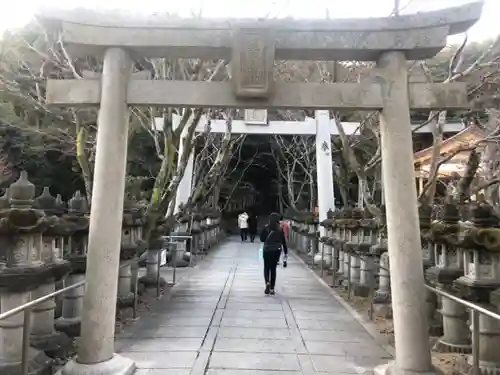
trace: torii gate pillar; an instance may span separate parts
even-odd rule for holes
[[[62,372],[71,374],[86,373],[90,365],[101,363],[100,373],[130,374],[135,368],[134,362],[128,358],[114,354],[116,303],[122,227],[128,139],[127,140],[129,111],[127,105],[127,90],[132,71],[132,60],[124,49],[110,48],[105,52],[101,88],[101,103],[98,118],[98,125],[94,182],[91,209],[86,274],[86,286],[83,304],[82,327],[82,334],[76,361],[70,361]]]
[[[408,97],[408,77],[405,53],[393,51],[382,54],[377,63],[383,88],[382,94],[384,105],[380,115],[380,126],[382,157],[382,168],[388,237],[388,248],[390,259],[391,287],[395,337],[396,363],[379,366],[374,370],[377,375],[394,373],[399,374],[416,373],[423,374],[433,372],[429,343],[427,315],[423,312],[422,304],[425,299],[423,267],[417,266],[422,263],[421,244],[413,163],[413,150]]]
[[[318,203],[318,217],[320,222],[327,219],[327,213],[330,209],[334,210],[334,192],[332,162],[331,144],[330,121],[329,111],[315,111],[316,131],[316,165],[317,181]],[[325,254],[323,254],[323,260],[326,265],[330,265],[332,260],[331,247],[325,247]],[[325,236],[325,228],[320,226],[320,236]]]

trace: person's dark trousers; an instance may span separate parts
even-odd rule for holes
[[[266,284],[269,283],[270,289],[275,289],[276,275],[277,265],[279,260],[281,251],[268,251],[263,253],[264,267],[264,277]]]
[[[248,228],[240,228],[240,233],[241,239],[242,241],[246,241],[247,240]]]
[[[255,232],[251,232],[249,233],[250,239],[250,241],[253,243],[255,239],[256,235],[256,234]]]

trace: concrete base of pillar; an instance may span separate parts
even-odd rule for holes
[[[440,321],[436,319],[432,319],[431,323],[430,321],[429,324],[429,335],[435,337],[439,337],[443,335],[443,326],[441,322]]]
[[[31,346],[38,350],[42,351],[48,356],[53,358],[57,357],[60,358],[64,358],[73,353],[75,350],[72,339],[62,332],[55,332],[49,335],[43,336],[30,336],[30,342]]]
[[[441,339],[438,339],[434,345],[432,350],[436,352],[443,353],[450,353],[469,354],[472,352],[472,348],[470,344],[459,345],[453,344],[448,343]]]
[[[55,324],[56,330],[65,333],[67,336],[72,337],[76,337],[80,336],[81,320],[81,318],[65,318],[61,317],[55,321]]]
[[[191,252],[178,252],[176,255],[176,260],[175,260],[177,269],[178,268],[184,268],[190,266]],[[171,266],[173,266],[173,259],[169,260]]]
[[[32,348],[30,348],[28,354],[29,365],[28,370],[28,375],[50,375],[52,372],[52,360],[48,357],[42,352]],[[4,363],[0,362],[0,374],[17,375],[22,375],[22,367],[21,363],[11,364],[13,363]]]
[[[493,362],[487,361],[481,361],[480,359],[479,364],[479,375],[500,375],[500,363],[497,361]],[[470,355],[467,359],[467,365],[471,367],[467,370],[467,375],[476,375],[473,367],[472,359],[472,355]]]
[[[398,369],[394,360],[388,363],[381,365],[375,367],[373,371],[374,375],[439,375],[443,373],[438,369],[432,366],[432,370],[427,372],[419,372],[415,371]]]
[[[373,306],[373,310],[374,316],[380,317],[386,319],[391,319],[393,318],[393,314],[392,305],[389,303],[385,303],[381,304],[375,303]]]
[[[369,285],[358,283],[353,283],[352,286],[353,295],[359,297],[368,297],[369,293],[370,293],[370,289]]]
[[[131,292],[124,296],[118,296],[117,303],[119,308],[125,308],[133,306],[134,300],[135,297],[133,292]]]
[[[336,273],[335,278],[333,285],[336,286],[342,286],[343,281],[345,280],[345,276],[342,274],[337,274]]]
[[[74,359],[67,363],[61,370],[56,373],[56,375],[132,375],[136,368],[135,364],[131,359],[115,354],[112,359],[102,362],[94,364],[80,364]]]
[[[156,277],[150,277],[146,275],[147,276],[144,276],[139,279],[139,283],[144,285],[147,289],[152,288],[156,288],[156,287],[158,283]],[[162,277],[160,275],[160,287],[165,287],[167,284],[166,280]]]

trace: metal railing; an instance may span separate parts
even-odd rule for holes
[[[173,268],[172,283],[169,284],[169,286],[174,286],[176,283],[177,256],[177,244],[181,241],[174,241],[177,240],[183,240],[192,239],[194,236],[186,235],[170,235],[166,236],[162,236],[165,245],[170,246],[170,250],[172,251],[172,255],[171,262],[173,262]],[[161,252],[168,250],[163,248],[159,253],[158,257],[157,272],[157,298],[161,297],[160,296],[161,286],[160,287],[161,281],[160,275],[161,261]],[[169,264],[168,260],[166,263]],[[191,257],[190,262],[191,264]],[[192,252],[191,255],[192,258]]]
[[[30,332],[32,313],[33,308],[38,305],[49,300],[86,284],[85,280],[84,280],[68,286],[39,298],[31,301],[5,312],[0,315],[0,321],[4,320],[20,313],[24,312],[22,347],[21,375],[28,375],[29,369],[29,362],[28,355],[30,344]],[[135,283],[133,307],[133,319],[137,319],[138,293],[138,277],[135,277]],[[120,266],[122,268],[129,265],[127,264]]]
[[[38,305],[49,300],[86,284],[85,280],[73,284],[39,298],[26,303],[8,311],[0,314],[0,321],[4,320],[20,313],[24,312],[22,347],[22,361],[21,365],[22,375],[28,375],[29,367],[28,353],[30,345],[30,332],[32,313],[33,308]],[[134,261],[138,264],[134,272],[138,273],[134,277],[133,319],[137,319],[138,297],[138,290],[139,270],[138,263],[139,259],[135,259],[127,264],[120,265],[120,269],[127,266]],[[164,237],[169,241],[165,242],[170,245],[179,243],[175,239],[182,240],[192,239],[192,236],[172,235]],[[158,256],[157,273],[157,297],[160,297],[161,286],[160,285],[161,251]],[[173,266],[173,285],[176,281],[177,246],[173,246],[173,252],[172,256]]]
[[[472,351],[472,370],[474,375],[480,375],[479,362],[480,340],[480,326],[479,328],[480,315],[483,314],[500,322],[500,315],[481,306],[460,298],[440,289],[424,284],[426,289],[442,297],[447,298],[469,309],[470,309]],[[371,273],[369,293],[369,297],[370,303],[368,313],[368,319],[373,320],[375,290],[376,282],[376,268],[390,272],[388,268],[378,265],[378,267],[374,266]],[[351,299],[352,290],[350,272],[351,274],[351,256],[349,256],[347,264],[348,268],[346,277],[347,285],[347,298]],[[336,274],[333,255],[332,253],[332,265],[334,266],[332,269],[332,275]],[[332,286],[335,286],[335,278],[332,278]]]
[[[479,322],[480,314],[483,314],[500,322],[500,315],[485,308],[457,297],[444,291],[425,284],[427,289],[445,298],[447,298],[469,309],[471,313],[472,327],[472,367],[474,375],[480,375],[479,363],[480,339],[480,331]]]

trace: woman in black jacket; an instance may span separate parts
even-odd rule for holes
[[[263,244],[264,276],[266,285],[265,290],[265,294],[275,295],[275,291],[276,273],[277,265],[279,261],[282,248],[286,256],[288,252],[288,250],[285,237],[280,225],[280,215],[276,213],[272,213],[269,218],[269,223],[262,231],[260,235],[260,239]]]
[[[253,213],[251,213],[247,221],[250,238],[251,243],[253,243],[255,239],[257,232],[258,220],[257,216]]]

